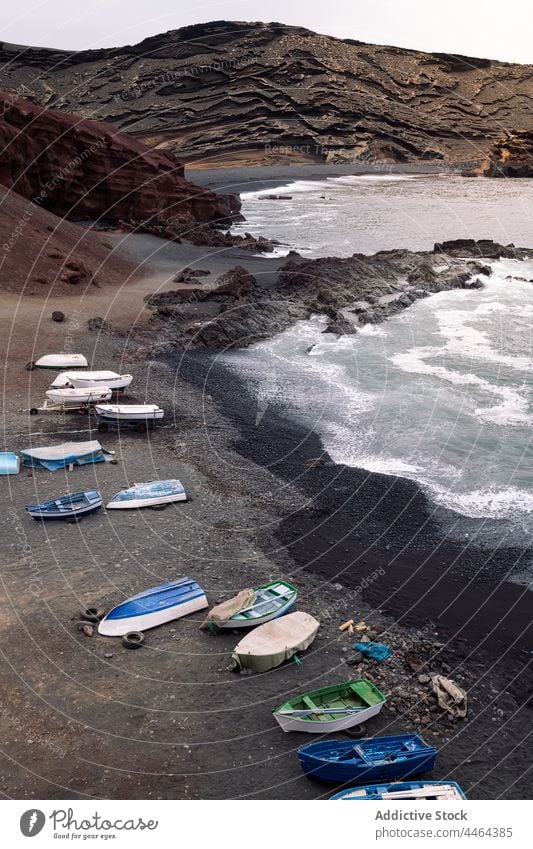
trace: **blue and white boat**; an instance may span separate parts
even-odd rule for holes
[[[172,479],[135,484],[131,487],[123,490],[116,494],[107,505],[107,509],[132,509],[167,504],[173,502],[185,501],[187,497],[184,487],[178,479]]]
[[[20,469],[20,460],[17,454],[13,452],[0,452],[0,475],[17,475]]]
[[[90,490],[64,495],[56,499],[33,505],[26,506],[26,510],[35,520],[78,520],[85,516],[93,513],[100,509],[103,503],[101,495],[98,490]]]
[[[346,789],[332,796],[329,800],[381,800],[388,801],[417,800],[427,801],[436,800],[462,800],[466,799],[464,792],[456,782],[436,781],[427,781],[425,782],[402,782],[387,784],[376,784]]]
[[[312,743],[299,748],[298,753],[299,762],[304,772],[309,778],[340,785],[349,782],[358,783],[375,780],[392,780],[428,771],[434,768],[438,749],[429,745],[417,734],[402,734],[393,736],[386,736],[350,741],[329,740]]]
[[[193,580],[186,576],[169,583],[155,587],[132,597],[112,609],[99,623],[98,632],[103,635],[115,637],[122,636],[132,631],[144,631],[201,610],[208,606],[205,591]]]

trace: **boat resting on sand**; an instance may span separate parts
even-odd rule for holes
[[[121,391],[130,385],[134,377],[129,374],[119,374],[112,371],[106,370],[104,371],[83,371],[75,372],[65,371],[58,375],[52,383],[52,387],[67,388],[65,387],[84,388],[106,388],[116,391]]]
[[[133,509],[163,505],[174,502],[186,501],[187,497],[184,487],[178,479],[138,483],[117,493],[106,506],[107,509]]]
[[[86,357],[80,354],[60,353],[61,354],[44,355],[36,361],[29,362],[27,368],[30,370],[36,368],[60,370],[78,368],[87,368],[88,364]]]
[[[99,623],[98,632],[103,635],[113,637],[122,636],[132,631],[144,631],[203,609],[209,605],[204,590],[192,579],[184,577],[142,592],[128,599],[112,609]]]
[[[56,499],[33,505],[25,506],[26,511],[36,520],[57,520],[76,521],[87,515],[94,513],[101,508],[103,502],[100,492],[96,490],[89,490],[65,495]]]
[[[299,731],[321,734],[343,730],[366,721],[379,713],[387,699],[373,683],[365,679],[359,679],[325,687],[293,698],[273,710],[273,716],[284,731]]]
[[[235,599],[230,599],[215,607],[208,614],[206,622],[211,622],[219,629],[236,629],[247,628],[260,625],[284,615],[295,603],[298,592],[296,587],[286,581],[278,580],[253,589],[243,591],[245,597],[240,594]],[[236,605],[232,613],[232,602],[240,597],[246,602],[243,606]]]
[[[355,741],[329,740],[312,743],[298,749],[299,762],[306,776],[313,779],[339,785],[380,780],[394,780],[434,769],[438,749],[428,745],[418,734],[402,734],[393,736],[383,736]]]
[[[437,781],[403,782],[387,784],[376,784],[346,789],[332,796],[329,800],[382,800],[386,801],[421,800],[464,800],[466,797],[460,786],[455,782]]]
[[[298,652],[307,649],[314,639],[320,626],[319,622],[309,614],[302,612],[295,612],[263,624],[246,635],[238,644],[234,650],[232,657],[241,668],[259,672],[264,672],[277,666],[291,658]]]
[[[20,459],[16,453],[12,452],[0,452],[0,475],[15,475],[19,473],[20,467]]]
[[[97,440],[93,441],[64,443],[54,446],[26,449],[20,452],[24,465],[33,468],[44,468],[53,471],[71,466],[110,461],[112,452],[105,451]]]
[[[142,422],[152,422],[160,420],[164,417],[164,411],[156,405],[150,404],[135,405],[131,404],[97,404],[94,408],[100,422],[119,422],[123,421]]]
[[[47,398],[54,403],[66,407],[70,406],[77,407],[84,405],[91,405],[109,400],[112,395],[112,391],[109,387],[93,388],[79,388],[68,387],[64,388],[52,388],[46,391]]]

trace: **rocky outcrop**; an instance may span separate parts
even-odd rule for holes
[[[483,287],[482,278],[491,274],[491,267],[480,260],[509,256],[533,257],[533,251],[517,250],[487,241],[460,240],[436,245],[432,252],[415,252],[404,250],[383,251],[371,256],[357,254],[348,258],[305,259],[294,252],[281,268],[271,286],[263,288],[242,268],[237,268],[215,281],[193,278],[187,273],[180,289],[151,296],[146,303],[153,313],[152,322],[158,338],[155,353],[194,347],[242,347],[278,333],[296,322],[317,314],[328,318],[324,331],[340,335],[356,333],[358,328],[370,322],[377,323],[409,307],[417,300],[433,293],[455,288],[474,289]],[[144,356],[148,348],[142,347],[137,355]],[[146,343],[154,354],[153,344],[147,339]]]
[[[277,23],[249,23],[220,21],[187,27],[149,38],[134,46],[73,53],[3,44],[0,49],[4,86],[42,105],[106,120],[154,145],[193,160],[262,162],[297,160],[350,161],[355,158],[370,162],[441,161],[461,162],[484,159],[493,141],[500,139],[502,126],[518,131],[533,131],[531,66],[436,53],[432,54],[335,38]]]
[[[533,177],[533,131],[507,134],[505,138],[495,143],[491,148],[488,159],[482,166],[481,173],[485,176],[492,177],[529,178]]]
[[[76,117],[35,105],[18,96],[0,92],[0,183],[40,207],[62,217],[77,220],[93,220],[114,222],[135,219],[142,228],[148,228],[158,222],[169,227],[184,220],[193,226],[230,221],[239,206],[236,199],[216,194],[185,180],[183,165],[169,152],[149,149],[141,142],[102,122]]]

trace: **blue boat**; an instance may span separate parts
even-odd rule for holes
[[[192,579],[184,577],[169,583],[155,587],[134,596],[112,609],[99,623],[98,632],[106,636],[122,636],[132,631],[144,631],[205,608],[208,604],[204,590]]]
[[[310,778],[334,784],[358,783],[378,779],[391,780],[404,777],[434,769],[438,749],[429,745],[417,734],[402,734],[394,736],[387,736],[351,741],[328,740],[309,744],[298,749],[298,757],[304,773]]]
[[[386,801],[419,800],[425,801],[432,800],[462,800],[466,799],[464,792],[456,782],[436,781],[428,781],[426,782],[403,782],[387,784],[377,784],[347,789],[332,796],[329,800],[382,800]]]
[[[25,466],[33,468],[45,468],[50,471],[54,471],[71,466],[102,462],[108,459],[111,452],[105,451],[97,440],[92,441],[63,443],[59,445],[47,447],[26,449],[21,451],[21,457]]]
[[[169,479],[135,484],[131,487],[116,494],[107,505],[107,509],[135,509],[145,507],[153,507],[186,500],[186,492],[180,481],[176,479]]]
[[[38,504],[26,506],[26,510],[35,520],[78,520],[85,516],[96,512],[102,505],[102,498],[99,490],[90,490],[65,495],[55,499]]]
[[[0,452],[0,475],[13,475],[18,474],[20,467],[20,461],[18,455],[13,452]]]

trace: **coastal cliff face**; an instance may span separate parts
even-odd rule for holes
[[[508,134],[505,138],[493,145],[490,152],[489,158],[482,168],[482,176],[516,178],[525,177],[529,178],[533,177],[533,132],[523,132],[521,133]]]
[[[462,162],[484,159],[504,127],[521,132],[533,129],[533,115],[529,105],[533,96],[532,67],[469,57],[426,53],[335,38],[276,23],[238,23],[222,21],[187,27],[146,39],[136,46],[73,53],[2,44],[3,85],[38,104],[105,120],[153,145],[177,151],[188,160],[251,162],[316,159],[337,162],[360,158],[372,161],[435,161]]]
[[[0,92],[0,184],[57,215],[77,220],[134,221],[142,223],[167,222],[184,219],[205,223],[231,216],[231,200],[185,181],[183,165],[170,152],[150,150],[141,142],[102,122],[84,119],[35,105],[16,95]]]

